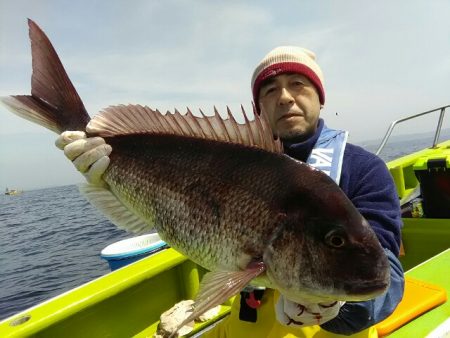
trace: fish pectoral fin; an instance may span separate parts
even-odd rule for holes
[[[148,223],[137,215],[132,212],[109,190],[103,187],[91,185],[92,184],[83,184],[78,187],[80,191],[88,200],[88,201],[101,211],[108,219],[118,227],[125,230],[137,233],[152,230],[153,226]]]
[[[193,305],[193,313],[180,324],[178,328],[182,327],[193,320],[197,318],[209,309],[214,307],[223,303],[231,297],[235,295],[248,284],[253,279],[265,271],[265,266],[263,262],[259,262],[249,265],[246,270],[238,271],[219,271],[207,273],[202,279],[199,292]]]

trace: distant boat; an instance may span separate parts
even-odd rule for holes
[[[6,188],[5,195],[18,195],[22,193],[23,191],[15,189],[10,189]]]

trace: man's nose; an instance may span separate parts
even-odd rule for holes
[[[279,99],[279,105],[283,105],[292,104],[294,101],[294,99],[290,92],[285,88],[282,88],[281,91]]]

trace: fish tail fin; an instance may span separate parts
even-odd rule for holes
[[[69,78],[58,56],[49,39],[33,20],[28,19],[30,42],[31,40],[32,62],[31,95],[19,95],[3,97],[0,100],[14,113],[24,118],[47,128],[57,133],[60,133],[66,130],[77,130],[84,131],[90,118],[79,96]]]

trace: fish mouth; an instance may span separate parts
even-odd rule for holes
[[[366,300],[371,299],[380,294],[386,291],[389,286],[389,282],[382,281],[384,282],[379,282],[367,284],[359,285],[357,283],[346,289],[347,293],[355,298],[355,300]]]
[[[384,283],[380,283],[367,286],[359,287],[358,289],[362,294],[375,292],[379,291],[383,291],[388,287],[389,283],[383,282]]]

